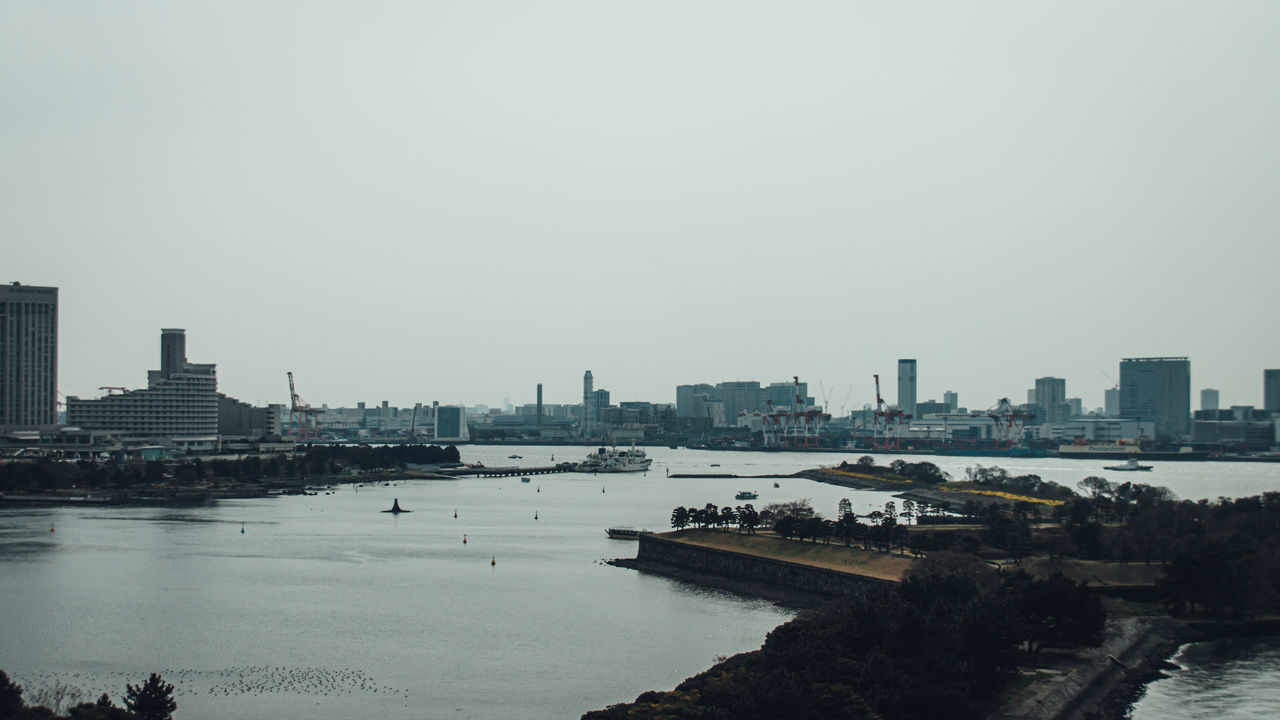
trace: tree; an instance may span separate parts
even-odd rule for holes
[[[22,695],[23,691],[22,687],[12,682],[5,671],[0,670],[0,720],[7,720],[11,718],[16,718],[25,705]]]
[[[759,514],[749,502],[737,510],[739,530],[746,530],[748,534],[754,534],[754,529],[759,525],[760,519]]]
[[[671,526],[677,530],[681,530],[688,526],[690,519],[689,509],[681,506],[674,509],[671,516]]]
[[[137,687],[127,683],[124,700],[125,706],[140,720],[171,720],[173,711],[178,707],[172,696],[175,686],[164,682],[159,674],[152,673],[144,685]]]
[[[852,508],[851,501],[847,498],[841,498],[838,503],[837,520],[842,519],[847,515],[852,513]]]
[[[724,506],[720,511],[719,520],[718,524],[721,526],[726,527],[733,525],[737,520],[737,514],[732,506]]]

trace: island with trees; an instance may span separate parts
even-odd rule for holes
[[[841,500],[828,520],[805,499],[767,505],[676,507],[671,513],[672,532],[641,539],[641,558],[647,544],[673,543],[847,573],[867,579],[839,597],[792,604],[803,609],[796,619],[771,632],[759,650],[731,657],[669,690],[642,693],[636,700],[585,714],[591,720],[722,717],[749,718],[922,718],[1041,717],[1046,707],[1087,709],[1098,717],[1119,717],[1180,643],[1221,634],[1274,633],[1280,616],[1280,492],[1233,499],[1181,501],[1165,488],[1088,476],[1073,489],[1031,475],[1013,476],[999,468],[972,466],[962,481],[952,481],[929,463],[901,463],[880,467],[869,459],[812,472],[842,485],[894,489],[897,499],[866,515],[854,514],[850,501]],[[754,585],[774,600],[759,578],[717,578],[700,564],[694,576],[673,567],[669,574],[738,590]],[[661,572],[665,569],[625,560],[615,563]]]

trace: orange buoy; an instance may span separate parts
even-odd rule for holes
[[[55,532],[55,527],[51,525],[50,532]]]
[[[492,557],[491,558],[491,566],[496,566],[496,556]]]
[[[463,539],[463,545],[467,544],[467,536],[465,533]]]

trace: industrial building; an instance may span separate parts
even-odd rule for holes
[[[15,282],[0,287],[0,426],[32,428],[57,424],[58,294],[58,288],[22,285]]]

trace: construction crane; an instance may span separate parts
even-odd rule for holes
[[[874,374],[876,397],[876,405],[873,417],[873,425],[875,429],[875,436],[873,440],[873,447],[882,450],[897,450],[901,449],[900,435],[902,430],[902,421],[910,416],[896,406],[889,406],[883,399],[880,392],[880,383],[878,374]]]
[[[322,411],[310,407],[296,392],[293,374],[290,370],[287,374],[288,378],[291,400],[290,410],[289,433],[293,440],[299,443],[318,439],[318,417]]]

